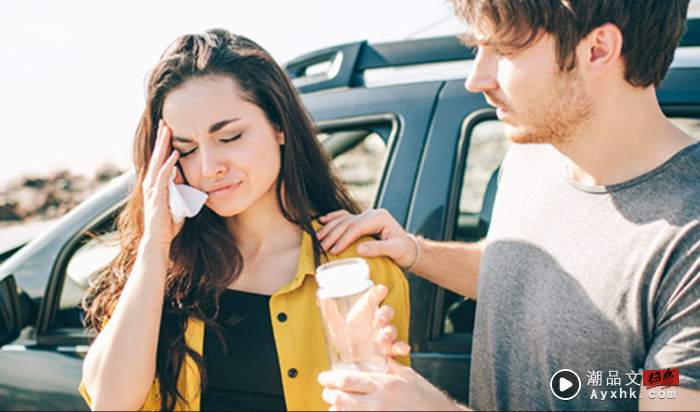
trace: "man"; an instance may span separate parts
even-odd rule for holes
[[[453,0],[456,10],[468,25],[467,42],[478,47],[475,65],[465,86],[471,92],[483,92],[506,126],[506,133],[515,144],[504,162],[490,232],[484,244],[447,244],[409,237],[386,211],[370,211],[356,217],[340,211],[321,219],[327,225],[318,233],[325,249],[337,254],[362,234],[378,234],[380,240],[362,245],[357,251],[367,256],[388,255],[405,269],[478,302],[472,357],[470,407],[489,410],[573,410],[697,409],[700,402],[700,145],[664,117],[654,91],[665,77],[684,28],[689,0]],[[395,409],[399,410],[462,409],[413,371],[393,363],[390,375],[336,372],[320,375],[326,401],[336,409]],[[651,399],[641,383],[640,369],[667,370],[673,368],[680,370],[680,387],[673,387],[677,400]],[[560,400],[549,391],[552,376],[561,369],[576,371],[586,389],[570,401]]]

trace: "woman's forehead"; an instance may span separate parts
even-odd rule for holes
[[[185,134],[195,134],[212,133],[221,127],[213,127],[223,122],[227,122],[225,126],[236,121],[247,119],[257,114],[256,106],[243,99],[240,95],[240,89],[234,80],[225,76],[213,78],[192,79],[170,93],[165,99],[163,109],[163,118],[173,131]]]
[[[232,104],[242,100],[240,88],[237,82],[233,79],[227,76],[208,76],[204,77],[189,79],[185,83],[168,93],[164,102],[164,111],[169,109],[174,110],[182,109],[191,110],[201,106],[219,106]]]

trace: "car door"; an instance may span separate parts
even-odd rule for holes
[[[482,95],[466,92],[463,79],[447,82],[440,95],[426,143],[406,226],[409,231],[433,240],[457,240],[456,235],[462,236],[462,240],[477,241],[485,234],[480,218],[483,201],[493,174],[498,167],[508,146],[498,125],[493,125],[496,114],[486,103]],[[452,306],[461,299],[422,278],[407,274],[412,290],[412,313],[420,311],[425,314],[416,319],[412,329],[413,363],[416,370],[456,400],[466,403],[468,399],[471,341],[475,306],[473,301],[465,302],[458,311],[460,318],[448,323],[450,334],[444,334],[446,325],[442,310],[449,300]],[[465,180],[465,167],[468,163],[476,166],[477,172],[471,171]],[[462,189],[465,184],[472,190],[463,196]],[[465,212],[460,212],[459,205],[464,204]],[[461,220],[462,227],[453,224]],[[471,149],[475,153],[471,158]]]
[[[70,258],[81,247],[81,242],[89,237],[88,231],[111,219],[123,201],[129,186],[130,176],[126,175],[116,180],[63,218],[0,266],[0,280],[13,274],[21,291],[23,330],[18,339],[0,348],[0,410],[87,410],[87,406],[77,393],[82,371],[82,361],[88,347],[88,340],[82,325],[80,312],[77,307],[71,307],[62,312],[58,310],[60,294],[56,285],[62,278]]]

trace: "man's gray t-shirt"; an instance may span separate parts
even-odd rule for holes
[[[700,391],[700,144],[687,148],[656,170],[624,184],[607,187],[586,187],[569,178],[566,159],[549,145],[514,145],[504,162],[493,218],[482,260],[471,371],[470,406],[482,410],[637,410],[639,400],[629,398],[640,393],[641,374],[632,384],[632,374],[647,370],[679,369],[681,386]],[[550,390],[550,379],[560,369],[574,370],[581,379],[581,392],[571,401],[558,400]]]

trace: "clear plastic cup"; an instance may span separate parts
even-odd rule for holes
[[[370,290],[375,284],[370,280],[369,267],[362,258],[350,258],[327,263],[317,268],[316,279],[319,286],[317,296],[323,324],[331,370],[350,370],[385,373],[388,371],[388,362],[385,348],[379,341],[379,331],[375,324],[376,313],[378,309],[378,302],[372,298]]]

